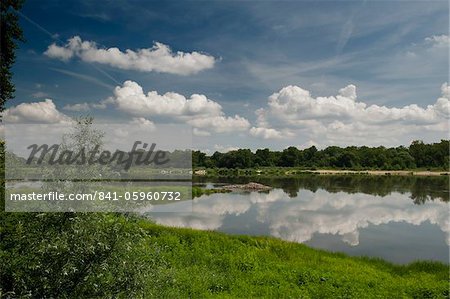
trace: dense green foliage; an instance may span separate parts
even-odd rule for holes
[[[376,259],[358,258],[312,249],[306,246],[265,237],[229,236],[219,233],[162,227],[143,220],[112,214],[29,214],[23,215],[11,214],[2,221],[2,238],[0,254],[2,261],[0,287],[0,294],[6,297],[61,298],[85,298],[102,297],[141,298],[263,297],[318,298],[433,298],[448,297],[448,266],[433,262],[419,262],[406,266],[398,266]]]
[[[2,0],[0,3],[0,36],[1,40],[0,47],[0,66],[1,70],[0,83],[0,112],[4,110],[4,106],[6,101],[13,98],[15,89],[12,80],[11,68],[15,60],[15,51],[17,48],[17,41],[23,41],[23,32],[19,25],[19,18],[16,12],[18,10],[22,7],[24,1],[18,0]]]
[[[122,294],[132,295],[142,291],[144,280],[148,272],[147,265],[144,260],[148,255],[142,232],[135,224],[134,220],[118,215],[101,213],[2,213],[1,226],[0,258],[2,262],[0,273],[0,293],[7,298],[20,298],[24,297],[39,298],[77,298],[112,297]]]
[[[363,147],[351,146],[344,148],[333,146],[328,147],[322,150],[318,150],[315,146],[302,150],[292,146],[282,151],[272,151],[268,149],[259,149],[254,153],[248,149],[241,149],[224,153],[216,152],[210,156],[198,151],[193,152],[192,164],[194,168],[202,167],[211,168],[234,168],[271,167],[275,166],[282,167],[325,168],[356,169],[370,169],[399,170],[419,168],[435,168],[448,170],[450,166],[449,147],[449,140],[442,140],[438,143],[426,144],[420,141],[415,141],[407,148],[402,146],[394,148],[361,146]]]

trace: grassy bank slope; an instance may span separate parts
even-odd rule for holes
[[[448,265],[430,262],[419,262],[404,266],[393,265],[380,260],[355,258],[313,249],[303,245],[265,237],[231,236],[215,232],[163,227],[142,219],[117,214],[95,213],[0,213],[0,298],[206,298],[210,297],[231,298],[409,298],[449,298]]]
[[[139,223],[146,233],[150,247],[160,253],[153,277],[146,284],[146,295],[152,297],[247,297],[320,298],[449,298],[448,266],[432,262],[418,262],[405,266],[393,265],[380,260],[348,257],[342,254],[336,254],[313,249],[303,245],[264,237],[229,236],[220,233],[170,228],[143,222]]]

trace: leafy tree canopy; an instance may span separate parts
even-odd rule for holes
[[[17,12],[22,6],[24,1],[20,0],[2,0],[0,3],[0,18],[1,22],[0,31],[1,42],[0,49],[0,64],[1,68],[0,91],[0,112],[4,110],[4,106],[7,100],[12,99],[14,96],[15,88],[12,82],[12,74],[11,69],[16,57],[15,52],[18,47],[17,41],[24,41],[23,32],[19,24],[19,17]]]
[[[241,149],[225,153],[215,152],[211,157],[199,151],[193,151],[193,167],[224,168],[280,167],[329,168],[352,169],[367,169],[400,170],[419,168],[449,169],[449,140],[442,140],[438,143],[426,144],[421,141],[413,141],[409,148],[402,146],[393,148],[361,146],[363,147],[350,146],[345,148],[334,146],[328,147],[322,150],[318,150],[315,146],[302,150],[292,146],[282,151],[272,151],[268,149],[258,149],[254,154],[248,149]]]

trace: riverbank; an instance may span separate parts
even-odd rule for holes
[[[160,248],[159,266],[155,268],[157,283],[153,280],[148,282],[146,294],[152,297],[202,298],[207,297],[242,297],[329,298],[438,298],[448,296],[448,266],[434,262],[418,262],[405,266],[394,265],[378,259],[357,258],[310,248],[304,245],[266,237],[231,236],[220,233],[188,229],[170,228],[143,222],[140,227],[147,233],[150,246]]]
[[[282,176],[289,176],[305,174],[332,175],[369,175],[378,176],[382,175],[395,176],[450,176],[450,171],[436,170],[358,170],[336,169],[305,169],[277,167],[272,167],[270,168],[233,169],[220,168],[218,169],[194,169],[193,174],[198,176],[221,175],[237,175],[241,176],[250,175],[259,175]]]
[[[97,213],[39,213],[4,213],[0,253],[5,261],[0,271],[0,295],[13,298],[29,297],[76,298],[111,297],[158,298],[335,298],[448,298],[449,266],[438,262],[417,262],[407,265],[396,265],[377,259],[350,257],[343,254],[314,249],[304,245],[267,237],[233,236],[217,232],[165,227],[146,220],[117,214]]]
[[[308,170],[304,172],[315,173],[325,175],[353,174],[376,175],[396,175],[405,176],[409,175],[418,176],[437,176],[450,175],[450,172],[440,171],[409,171],[405,170],[397,171],[391,170],[387,171],[383,170],[365,170],[361,171],[351,170]]]

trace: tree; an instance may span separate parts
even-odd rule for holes
[[[268,148],[264,148],[266,149],[260,149],[256,150],[255,157],[255,164],[257,164],[260,166],[273,166],[274,164],[273,158],[271,152]]]
[[[295,147],[291,146],[284,150],[283,151],[281,158],[281,165],[279,166],[293,167],[298,166],[300,151]]]
[[[101,184],[99,181],[102,177],[108,178],[113,176],[109,165],[104,165],[84,163],[80,164],[76,163],[63,164],[47,165],[43,166],[43,177],[45,180],[42,185],[42,192],[48,192],[55,191],[68,194],[71,193],[85,193],[92,192],[98,189]],[[88,153],[96,149],[100,152],[103,150],[104,138],[105,133],[99,130],[94,127],[94,117],[79,117],[75,119],[71,131],[62,136],[59,151],[62,153],[66,151],[77,153],[84,151]],[[63,202],[59,207],[57,202],[56,207],[61,208],[66,211],[68,207],[74,208],[78,204],[75,202]],[[88,206],[82,203],[81,207]],[[83,184],[78,181],[83,179]],[[96,158],[99,158],[97,153]]]
[[[311,147],[304,150],[303,151],[303,160],[305,165],[308,166],[313,166],[315,163],[315,156],[318,151],[316,147],[315,146],[311,146]]]
[[[7,298],[97,298],[138,297],[144,287],[144,282],[151,266],[145,261],[148,249],[143,233],[133,221],[126,216],[108,213],[4,213],[2,221],[0,252],[2,263],[0,270],[0,293]]]
[[[144,283],[151,266],[146,261],[150,252],[143,232],[138,225],[138,219],[127,214],[111,213],[82,213],[78,212],[50,213],[2,213],[0,229],[0,256],[2,263],[0,270],[0,293],[7,298],[95,298],[140,297],[145,287]],[[70,167],[66,165],[62,167],[52,168],[42,186],[43,193],[50,191],[60,191],[74,193],[85,193],[106,170],[97,166]],[[90,150],[94,147],[102,144],[103,133],[92,127],[92,117],[78,118],[72,132],[64,136],[61,146],[65,149],[74,150],[84,148]],[[78,183],[74,180],[80,177],[87,180]],[[76,207],[67,202],[63,207]],[[67,176],[67,181],[62,175]],[[56,210],[53,205],[52,211]]]
[[[23,2],[22,0],[2,0],[0,3],[0,17],[1,21],[0,32],[1,41],[0,50],[0,64],[1,68],[0,89],[0,112],[4,110],[4,106],[7,100],[12,99],[14,96],[15,88],[12,82],[12,74],[11,69],[16,57],[15,52],[18,47],[17,41],[24,41],[23,32],[19,24],[19,17],[16,11],[22,8]]]
[[[238,168],[261,167],[267,166],[288,167],[305,167],[314,168],[319,167],[328,168],[330,167],[360,169],[381,169],[388,170],[413,169],[417,167],[437,168],[448,170],[450,166],[450,144],[449,140],[442,140],[438,143],[425,144],[421,141],[413,141],[409,148],[402,146],[394,148],[361,146],[363,147],[350,146],[345,148],[334,146],[330,146],[322,150],[318,150],[315,146],[302,150],[292,146],[282,151],[272,151],[267,148],[263,149],[257,149],[254,154],[248,149],[243,149],[222,153],[216,152],[211,156],[206,156],[206,154],[199,152],[193,152],[193,167],[201,167]]]
[[[426,165],[426,145],[422,142],[424,141],[416,140],[411,143],[411,144],[409,148],[409,152],[410,154],[415,160],[417,167],[422,167]]]
[[[336,166],[340,167],[341,168],[351,168],[355,166],[357,162],[355,161],[357,160],[356,155],[352,152],[348,151],[344,151],[343,153],[336,157]]]
[[[206,154],[199,151],[193,151],[192,154],[192,167],[205,167],[206,161]]]

